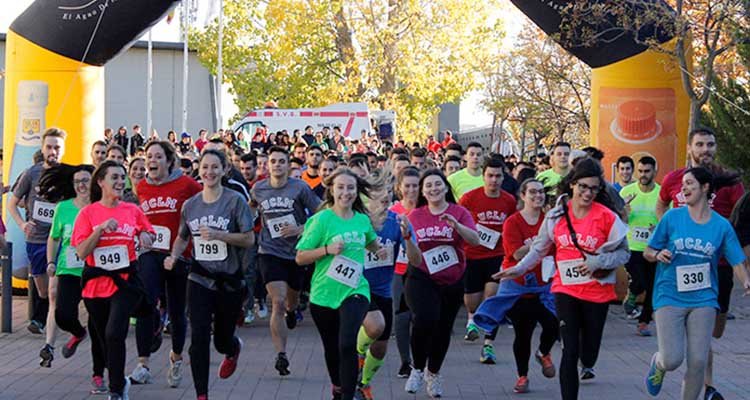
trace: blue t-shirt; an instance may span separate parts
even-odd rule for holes
[[[693,221],[689,214],[688,207],[680,207],[668,211],[656,227],[648,246],[657,250],[667,249],[672,252],[672,262],[669,264],[657,263],[653,296],[653,306],[655,310],[661,307],[670,306],[690,308],[703,307],[719,308],[717,299],[718,293],[717,264],[723,255],[732,266],[743,262],[745,257],[732,226],[724,217],[712,210],[708,223],[700,224]]]
[[[377,239],[381,245],[389,248],[387,259],[379,260],[375,254],[366,250],[364,276],[369,281],[371,293],[375,295],[388,298],[392,298],[392,283],[394,272],[396,258],[403,240],[400,228],[397,214],[389,210],[383,226],[377,233]]]

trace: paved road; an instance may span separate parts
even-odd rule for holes
[[[281,379],[273,368],[273,352],[266,320],[238,330],[245,343],[237,372],[230,379],[220,381],[215,375],[221,359],[217,352],[212,352],[210,395],[212,399],[265,400],[330,399],[330,389],[324,364],[322,347],[310,318],[307,314],[304,322],[290,335],[289,346],[292,374]],[[59,355],[50,370],[38,366],[38,352],[43,343],[42,336],[32,335],[26,331],[24,299],[16,299],[14,303],[14,333],[0,335],[0,399],[102,399],[107,397],[88,395],[91,366],[88,341],[84,342],[76,355],[66,360]],[[480,347],[478,343],[465,343],[461,338],[466,316],[460,316],[456,324],[454,339],[443,370],[445,377],[445,399],[559,399],[558,380],[544,378],[535,363],[530,372],[531,392],[523,395],[513,394],[512,388],[516,378],[511,346],[514,331],[506,327],[500,331],[496,344],[499,363],[489,367],[478,362]],[[582,385],[580,399],[628,400],[650,398],[644,391],[643,379],[651,354],[656,350],[656,339],[635,336],[635,323],[625,319],[620,307],[612,306],[606,327],[604,343],[596,369],[597,377],[594,382]],[[726,337],[714,343],[716,384],[727,399],[750,399],[750,298],[742,298],[738,292],[734,296],[733,312],[738,319],[728,322]],[[189,368],[180,389],[169,389],[165,379],[169,342],[167,338],[162,347],[152,360],[153,384],[136,386],[131,389],[131,398],[139,400],[195,399]],[[387,361],[373,382],[377,399],[427,399],[427,394],[409,395],[403,391],[404,380],[395,377],[399,364],[394,341]],[[683,367],[677,372],[668,374],[660,399],[678,399]],[[131,371],[137,361],[133,328],[128,339],[128,360],[126,371]],[[558,344],[553,351],[554,360],[559,360],[560,349]],[[65,334],[58,339],[58,350],[67,339]]]

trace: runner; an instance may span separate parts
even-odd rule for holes
[[[49,284],[47,273],[47,240],[54,214],[55,204],[45,201],[39,197],[38,189],[40,177],[43,171],[58,164],[64,153],[66,132],[57,128],[49,128],[43,133],[41,150],[43,161],[25,170],[16,184],[8,201],[7,211],[24,234],[26,241],[26,251],[30,264],[30,274],[32,275],[39,299],[34,308],[30,322],[27,328],[33,334],[42,334],[47,317],[49,305],[47,292]],[[25,218],[21,217],[18,206],[22,200],[26,213]]]
[[[724,175],[728,171],[717,163],[715,159],[717,149],[715,133],[708,128],[699,127],[689,133],[688,138],[687,155],[691,165],[704,167],[716,175]],[[713,332],[713,338],[721,338],[725,329],[733,285],[733,274],[731,266],[720,259],[719,264],[718,296],[719,310]],[[662,183],[656,210],[657,217],[661,218],[667,210],[671,202],[672,207],[682,207],[685,203],[685,197],[682,191],[682,179],[687,168],[681,168],[666,175]],[[737,202],[744,192],[744,187],[740,181],[732,185],[718,189],[709,201],[709,206],[725,218],[729,218],[732,210]],[[710,352],[706,370],[705,385],[705,400],[722,400],[723,398],[713,386],[713,353]]]
[[[108,148],[106,152],[106,160],[113,160],[118,162],[124,165],[127,159],[127,156],[124,148],[119,145],[115,144],[111,144]]]
[[[372,179],[368,209],[373,226],[377,233],[379,243],[386,248],[386,257],[381,259],[374,253],[368,251],[365,255],[364,275],[370,286],[370,307],[358,335],[357,348],[361,377],[358,383],[358,393],[360,400],[373,400],[372,388],[370,384],[375,374],[382,365],[386,354],[388,341],[391,335],[393,320],[393,306],[392,287],[396,257],[403,245],[406,249],[407,258],[415,265],[421,261],[421,254],[414,240],[407,218],[387,209],[391,204],[392,194],[386,183],[391,180],[390,174],[382,174],[377,178]]]
[[[93,325],[92,340],[98,340],[106,355],[106,367],[109,373],[110,400],[128,399],[129,380],[125,379],[126,340],[130,315],[142,304],[144,290],[136,273],[137,263],[134,240],[137,235],[142,248],[149,249],[156,235],[151,225],[141,210],[133,204],[120,201],[125,185],[125,170],[121,163],[106,159],[93,174],[90,191],[91,204],[82,209],[75,221],[71,242],[79,258],[86,261],[82,274],[82,296]]]
[[[209,149],[202,152],[199,168],[204,189],[186,201],[182,207],[178,234],[172,246],[171,254],[163,260],[164,269],[169,272],[182,267],[181,260],[192,241],[193,255],[188,280],[187,296],[191,330],[190,363],[197,400],[208,400],[208,393],[211,335],[217,351],[225,356],[219,368],[218,377],[225,380],[235,372],[243,343],[235,334],[236,321],[241,314],[244,279],[240,261],[244,250],[252,245],[254,240],[252,213],[244,199],[238,192],[224,188],[221,183],[228,162],[224,153]]]
[[[651,336],[649,325],[652,319],[652,297],[654,277],[656,265],[643,258],[643,252],[646,248],[649,238],[658,222],[656,215],[656,206],[661,186],[654,182],[657,171],[655,159],[649,156],[644,156],[638,162],[637,171],[638,181],[625,186],[620,192],[620,196],[626,200],[626,211],[629,226],[628,239],[631,256],[625,267],[630,275],[629,292],[623,304],[626,314],[631,318],[638,318],[637,333],[642,336]],[[636,307],[636,297],[645,292],[643,309],[639,312]]]
[[[466,256],[466,272],[464,276],[464,301],[467,311],[467,325],[464,340],[473,341],[479,339],[479,330],[473,320],[473,314],[483,299],[493,296],[497,292],[498,282],[491,277],[500,270],[505,255],[501,239],[504,223],[507,217],[515,213],[517,204],[513,195],[501,189],[503,181],[505,165],[500,157],[491,157],[485,160],[482,170],[483,186],[465,193],[458,203],[469,211],[473,217],[480,240],[479,246],[466,245],[465,250]],[[484,335],[484,343],[480,356],[480,362],[486,364],[496,364],[496,358],[493,343],[497,333],[497,327]]]
[[[687,357],[687,366],[682,385],[682,400],[697,400],[703,387],[705,370],[708,362],[712,332],[719,304],[718,300],[719,292],[719,258],[724,256],[733,267],[734,273],[743,285],[746,294],[750,294],[750,284],[744,264],[745,257],[731,224],[709,206],[709,199],[715,190],[724,186],[726,182],[720,183],[721,178],[715,179],[709,171],[701,166],[685,170],[682,180],[683,201],[687,206],[667,211],[657,226],[643,256],[651,262],[658,262],[654,288],[654,306],[658,337],[658,351],[653,355],[645,386],[651,395],[656,396],[660,391],[666,371],[674,371]]]
[[[328,177],[326,197],[320,211],[312,216],[306,223],[297,247],[296,264],[302,265],[315,263],[310,302],[310,310],[323,344],[327,369],[333,386],[333,399],[350,400],[354,397],[357,380],[357,336],[368,309],[370,287],[367,280],[362,277],[364,265],[365,249],[376,254],[379,259],[386,258],[386,249],[380,245],[360,196],[369,194],[369,184],[348,168],[340,168]]]
[[[145,159],[141,157],[133,157],[129,163],[128,170],[128,177],[130,184],[130,188],[126,187],[122,200],[128,202],[139,204],[137,193],[136,194],[138,183],[146,177],[146,166]]]
[[[480,242],[472,216],[464,207],[456,205],[449,183],[438,169],[424,171],[419,182],[419,196],[416,208],[409,213],[408,218],[413,227],[423,257],[419,265],[410,265],[405,285],[406,301],[413,314],[413,323],[411,337],[411,346],[414,359],[414,366],[404,388],[409,393],[418,393],[426,381],[428,395],[439,398],[443,393],[440,370],[450,344],[450,336],[456,316],[462,302],[463,286],[462,279],[466,268],[464,243],[477,246]],[[472,147],[469,151],[475,151],[476,147]]]
[[[301,267],[295,263],[295,249],[307,218],[307,210],[316,210],[320,201],[304,181],[288,177],[289,167],[289,154],[285,149],[275,146],[269,149],[270,178],[256,183],[252,189],[252,197],[257,205],[262,225],[259,238],[258,261],[261,273],[272,302],[272,309],[270,321],[271,337],[277,354],[274,366],[281,376],[290,375],[289,362],[286,352],[288,330],[295,329],[297,322],[296,313],[299,294],[302,284],[302,274]]]
[[[179,228],[179,214],[185,201],[201,191],[201,186],[190,177],[182,175],[182,171],[175,166],[176,154],[175,148],[168,141],[151,141],[146,147],[146,154],[148,174],[136,186],[141,209],[150,221],[156,233],[156,239],[150,249],[139,256],[138,273],[143,282],[149,297],[149,303],[156,305],[160,296],[164,295],[166,303],[161,306],[166,306],[171,324],[171,341],[172,347],[169,357],[169,369],[167,373],[167,384],[173,388],[178,387],[182,379],[182,352],[185,342],[187,321],[185,314],[187,279],[191,256],[189,248],[182,252],[182,257],[175,261],[172,269],[164,269],[164,260],[169,255]],[[152,377],[149,366],[149,357],[161,343],[162,328],[160,311],[154,306],[151,314],[137,319],[136,332],[138,355],[138,362],[130,376],[132,383],[145,384],[150,382]]]
[[[92,145],[91,152],[90,154],[94,167],[98,167],[99,164],[106,159],[107,143],[102,140],[96,140]]]
[[[550,159],[553,167],[537,174],[537,179],[544,183],[546,188],[555,188],[570,171],[569,159],[571,152],[571,147],[569,143],[565,142],[557,142],[553,147]]]
[[[595,377],[593,367],[597,360],[608,309],[608,303],[616,298],[614,289],[615,277],[613,270],[628,261],[629,253],[626,237],[628,228],[612,210],[611,201],[603,190],[605,182],[602,169],[598,162],[589,157],[579,161],[558,187],[561,196],[556,207],[547,214],[541,228],[528,253],[515,267],[501,271],[496,277],[507,279],[520,277],[536,265],[552,248],[556,249],[555,261],[557,267],[554,274],[551,290],[554,295],[563,346],[563,354],[560,366],[560,381],[562,400],[578,399],[579,384],[577,365],[580,358],[582,366],[581,379],[586,381]]]
[[[613,187],[619,192],[626,186],[631,185],[629,184],[634,183],[632,179],[635,167],[634,161],[631,157],[627,156],[622,156],[617,159],[616,165],[617,175],[617,180],[613,183]]]
[[[445,157],[442,170],[445,175],[449,177],[461,169],[461,158],[453,156]]]
[[[302,175],[302,180],[304,180],[313,191],[321,184],[321,177],[319,174],[319,168],[323,157],[323,153],[319,145],[311,145],[306,150],[306,155],[305,160],[306,168]]]
[[[466,192],[481,187],[484,183],[482,171],[483,161],[483,146],[477,142],[472,142],[467,145],[466,153],[464,157],[466,161],[466,167],[448,177],[448,181],[452,189],[453,197],[458,201]]]
[[[401,361],[401,365],[397,374],[398,378],[409,378],[411,371],[411,358],[410,347],[412,314],[406,303],[404,292],[405,275],[408,268],[408,260],[405,247],[401,246],[396,260],[395,275],[392,286],[395,315],[395,333],[397,345]],[[410,166],[403,169],[397,177],[395,188],[396,195],[399,200],[391,207],[391,211],[401,216],[405,216],[416,207],[419,195],[419,180],[420,172],[414,167]]]

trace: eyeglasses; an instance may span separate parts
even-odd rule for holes
[[[74,185],[84,184],[88,184],[90,183],[90,179],[86,179],[86,178],[84,179],[74,179],[73,181]]]
[[[577,187],[578,187],[579,191],[584,192],[590,190],[594,195],[599,193],[601,191],[601,187],[597,186],[591,186],[581,183],[576,183]]]

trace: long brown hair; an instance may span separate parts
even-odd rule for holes
[[[371,185],[365,180],[361,178],[350,169],[346,167],[340,167],[325,179],[325,185],[326,189],[323,200],[318,210],[322,210],[326,208],[330,208],[334,205],[333,188],[333,182],[338,176],[345,175],[349,176],[355,179],[357,187],[357,196],[352,205],[352,209],[357,212],[367,215],[369,214],[362,200],[360,195],[370,196],[370,191]]]

